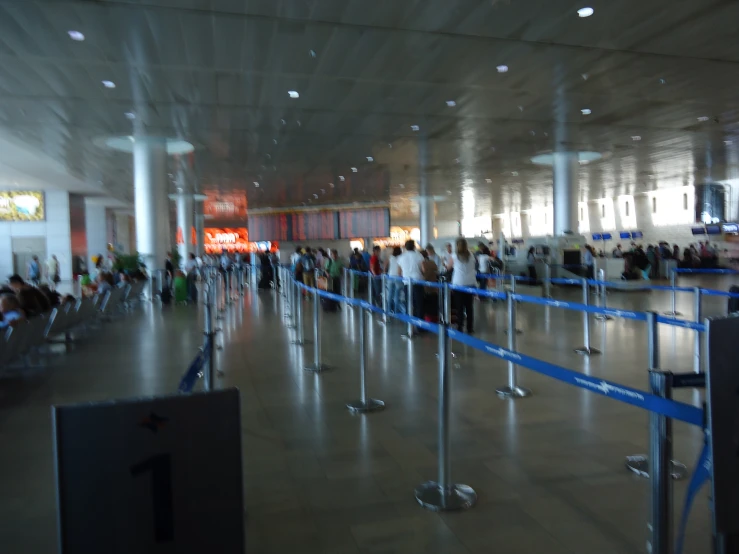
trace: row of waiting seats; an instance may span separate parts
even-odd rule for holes
[[[92,325],[102,320],[109,320],[118,312],[132,310],[140,301],[146,282],[140,281],[113,289],[104,295],[79,299],[75,304],[69,303],[55,308],[49,312],[26,320],[8,328],[4,336],[0,336],[0,373],[7,367],[20,362],[28,365],[29,357],[35,352],[40,352],[44,346],[63,336],[64,343],[71,342],[71,333],[87,329]]]

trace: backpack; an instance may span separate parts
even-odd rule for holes
[[[303,272],[312,272],[315,268],[315,258],[311,255],[307,255],[303,257],[302,262]]]

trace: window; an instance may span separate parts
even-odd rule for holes
[[[652,197],[652,213],[655,214],[657,213],[657,199],[656,197]]]
[[[683,195],[683,210],[688,210],[688,197],[687,193]]]

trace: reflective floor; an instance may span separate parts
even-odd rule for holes
[[[439,514],[426,511],[417,504],[412,493],[418,484],[437,477],[437,340],[434,334],[403,341],[403,324],[370,325],[368,393],[386,402],[386,411],[364,415],[350,415],[344,404],[359,398],[358,320],[353,310],[322,315],[323,361],[334,368],[319,375],[302,370],[312,360],[313,346],[293,346],[294,331],[286,328],[282,298],[265,290],[232,304],[224,314],[218,364],[224,372],[217,385],[239,387],[242,397],[247,552],[263,553],[462,553],[633,554],[646,552],[648,483],[624,470],[624,456],[647,451],[647,413],[521,369],[519,382],[533,391],[533,397],[514,401],[497,399],[494,390],[508,379],[505,362],[457,344],[452,386],[452,474],[455,481],[473,486],[479,496],[478,504],[467,512]],[[0,546],[7,553],[46,554],[56,549],[50,405],[173,392],[202,339],[202,321],[195,308],[175,306],[164,309],[148,307],[102,327],[65,354],[51,355],[45,366],[0,380]],[[577,370],[645,390],[647,358],[645,324],[631,321],[592,322],[592,346],[603,350],[603,356],[581,357],[572,350],[583,344],[581,313],[522,304],[518,306],[519,351]],[[660,333],[663,368],[691,372],[693,365],[693,332],[661,325]],[[686,553],[702,554],[710,550],[710,521],[705,488],[696,502],[688,530]],[[475,303],[477,337],[506,345],[504,304]],[[611,293],[607,302],[616,308],[669,310],[667,293]],[[699,430],[677,422],[675,426],[675,456],[692,470],[703,438]],[[724,313],[726,299],[708,298],[704,303],[704,315]],[[677,309],[692,318],[692,297],[679,295]],[[675,398],[698,405],[703,394],[678,390]],[[675,513],[679,515],[687,482],[675,485]],[[312,339],[312,302],[306,301],[306,338]],[[555,296],[577,301],[580,291],[556,288]],[[727,290],[729,281],[711,280],[701,284]]]

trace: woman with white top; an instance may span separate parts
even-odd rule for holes
[[[452,285],[471,287],[475,287],[476,283],[475,257],[470,253],[467,242],[463,237],[456,240],[456,252],[452,255],[450,263],[450,269],[452,269]],[[472,295],[456,290],[452,290],[452,300],[457,316],[457,327],[459,331],[463,331],[463,324],[466,318],[467,334],[472,334],[474,330],[473,301],[474,299]]]
[[[388,280],[388,289],[387,293],[389,302],[388,309],[391,313],[405,313],[404,306],[401,296],[404,289],[402,280],[399,279],[400,275],[400,271],[398,262],[398,258],[402,253],[400,246],[395,246],[392,251],[392,255],[387,261],[385,270],[388,277],[399,278]]]
[[[479,253],[477,257],[478,273],[482,275],[487,275],[490,271],[490,262],[491,258],[489,249],[483,244],[480,248]],[[487,289],[488,280],[487,277],[480,277],[478,280],[479,288],[483,290]],[[482,296],[480,300],[484,300]]]

